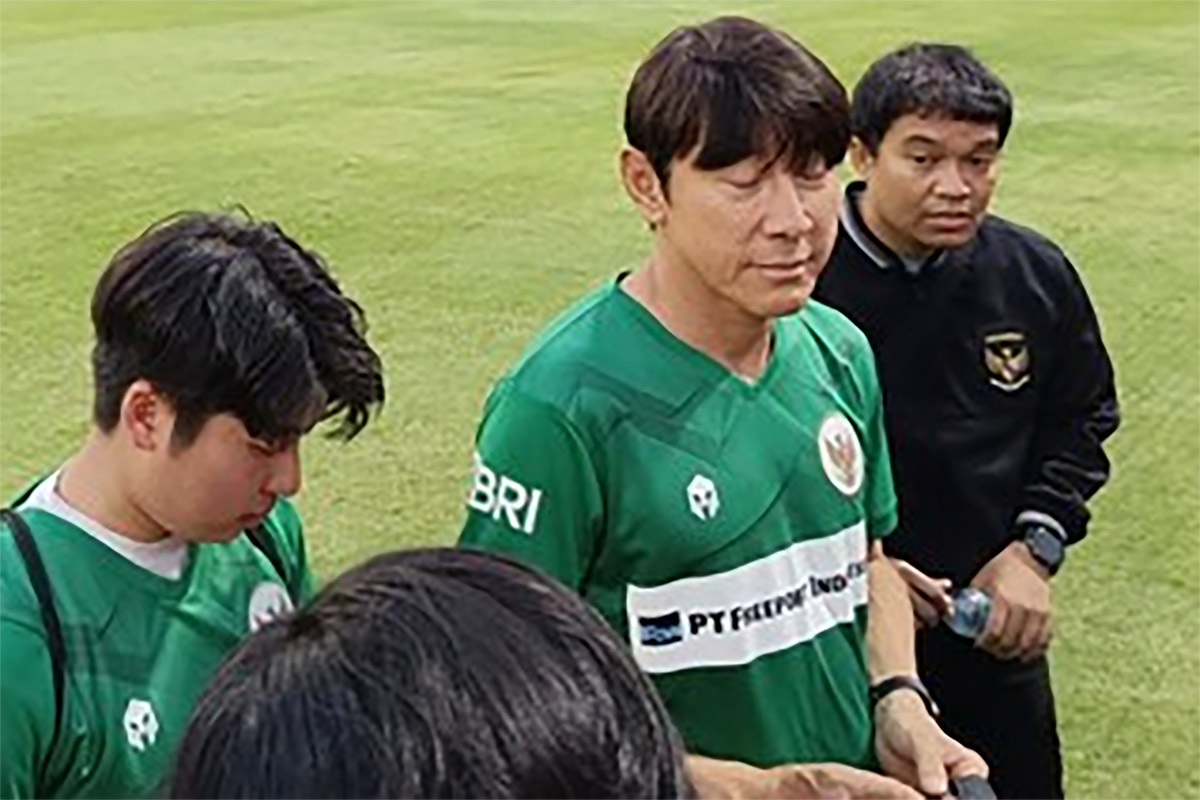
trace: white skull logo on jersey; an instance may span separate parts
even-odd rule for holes
[[[697,474],[692,479],[687,488],[687,498],[691,512],[700,519],[706,521],[715,517],[720,507],[720,503],[715,484],[707,477]]]
[[[267,623],[279,617],[293,608],[292,603],[286,591],[280,584],[270,581],[266,581],[258,584],[252,592],[248,606],[248,625],[250,632],[256,631]]]
[[[140,752],[145,750],[148,745],[152,745],[155,741],[159,728],[157,717],[151,705],[148,701],[137,699],[131,699],[126,709],[123,720],[124,727],[129,744]]]
[[[821,426],[818,437],[818,447],[823,468],[829,480],[843,494],[849,496],[854,495],[861,487],[864,476],[863,453],[855,430],[846,417],[840,412],[834,412],[826,417]]]

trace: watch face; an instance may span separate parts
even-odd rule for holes
[[[1035,558],[1052,571],[1056,570],[1064,558],[1064,545],[1057,535],[1044,527],[1033,527],[1025,534],[1025,541]]]

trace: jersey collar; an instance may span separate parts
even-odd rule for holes
[[[887,271],[899,270],[908,275],[914,277],[940,266],[947,251],[939,249],[920,261],[904,259],[889,248],[871,232],[862,218],[858,205],[859,196],[866,187],[864,181],[855,181],[847,185],[840,216],[841,225],[853,243],[880,268]]]

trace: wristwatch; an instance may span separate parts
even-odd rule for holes
[[[873,710],[883,698],[895,691],[902,689],[910,689],[918,694],[931,717],[938,718],[939,710],[926,687],[916,675],[893,675],[871,686],[869,690],[870,705]]]
[[[1026,545],[1035,561],[1045,567],[1050,575],[1056,574],[1065,559],[1065,542],[1054,530],[1045,525],[1038,523],[1028,523],[1022,527],[1021,541]]]

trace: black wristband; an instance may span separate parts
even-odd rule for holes
[[[1055,576],[1065,559],[1065,540],[1059,532],[1049,526],[1037,521],[1023,523],[1017,526],[1018,540],[1023,542],[1034,560],[1044,568],[1050,576]]]
[[[892,692],[902,689],[910,689],[916,692],[921,699],[931,717],[937,718],[939,714],[939,709],[924,685],[916,675],[896,675],[885,679],[871,686],[869,694],[872,710],[876,707],[882,699]]]

